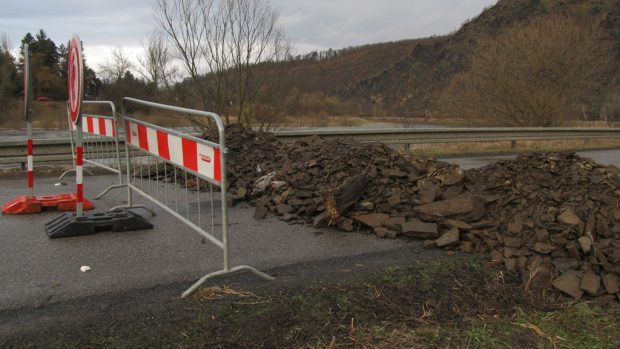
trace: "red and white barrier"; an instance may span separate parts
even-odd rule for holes
[[[114,138],[116,137],[116,128],[113,120],[109,118],[102,117],[94,115],[86,115],[86,114],[82,116],[82,131],[86,133],[107,137]],[[76,126],[74,123],[72,126],[73,130],[76,130]],[[86,104],[90,101],[85,101]]]
[[[164,130],[157,129],[153,127],[133,121],[126,120],[125,127],[127,131],[126,139],[128,143],[143,150],[170,162],[213,180],[219,184],[221,181],[221,154],[219,148],[212,147],[202,142],[198,142],[190,136],[186,136],[176,135]]]

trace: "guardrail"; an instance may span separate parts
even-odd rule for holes
[[[452,128],[430,129],[406,129],[394,128],[392,129],[360,130],[313,130],[291,131],[276,131],[275,134],[281,142],[290,143],[305,137],[316,135],[326,138],[336,138],[349,137],[361,142],[382,142],[388,144],[419,144],[442,143],[477,142],[512,141],[514,146],[517,141],[532,140],[547,140],[580,139],[586,141],[592,139],[599,139],[620,138],[620,128]],[[37,161],[66,161],[71,160],[71,148],[69,139],[35,139]],[[0,164],[21,164],[25,167],[26,159],[26,151],[22,140],[11,140],[7,141],[0,141]]]

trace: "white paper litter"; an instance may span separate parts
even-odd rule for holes
[[[87,272],[92,270],[93,269],[89,266],[81,266],[80,269],[81,272]]]

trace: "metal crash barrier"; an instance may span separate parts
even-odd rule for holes
[[[226,152],[224,126],[219,116],[213,113],[160,104],[126,97],[123,101],[122,117],[125,129],[125,149],[127,168],[128,207],[134,207],[132,196],[134,192],[158,206],[194,230],[223,251],[223,269],[204,276],[183,293],[182,297],[188,296],[207,280],[214,277],[242,270],[247,270],[266,280],[274,280],[270,276],[246,265],[230,268],[229,261],[226,166]],[[173,112],[208,118],[217,126],[219,133],[219,144],[131,118],[126,113],[128,103]],[[218,201],[214,187],[219,188],[221,193]],[[219,201],[219,210],[214,204]]]
[[[116,110],[113,102],[109,101],[83,101],[82,105],[102,105],[110,107],[110,115],[106,116],[87,114],[82,115],[81,127],[83,136],[83,162],[90,164],[118,175],[118,183],[110,186],[94,198],[99,199],[112,189],[124,187],[123,180],[120,150],[119,145],[119,135],[117,131],[117,123]],[[66,171],[57,179],[61,182],[67,174],[76,172],[76,134],[77,128],[68,115],[68,121],[70,132],[70,138],[74,169]]]

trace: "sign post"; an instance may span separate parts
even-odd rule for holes
[[[33,145],[32,122],[32,116],[33,112],[32,107],[32,92],[30,67],[29,58],[29,45],[25,43],[23,52],[24,66],[23,64],[24,84],[24,97],[25,117],[27,124],[27,185],[32,197],[34,194],[34,189],[33,184],[34,184],[33,161]]]
[[[81,107],[83,92],[83,62],[81,42],[78,36],[74,35],[71,39],[69,49],[68,72],[68,85],[69,107],[71,122],[76,126],[76,192],[77,200],[76,211],[77,217],[81,217],[83,213],[83,146],[82,123]]]

